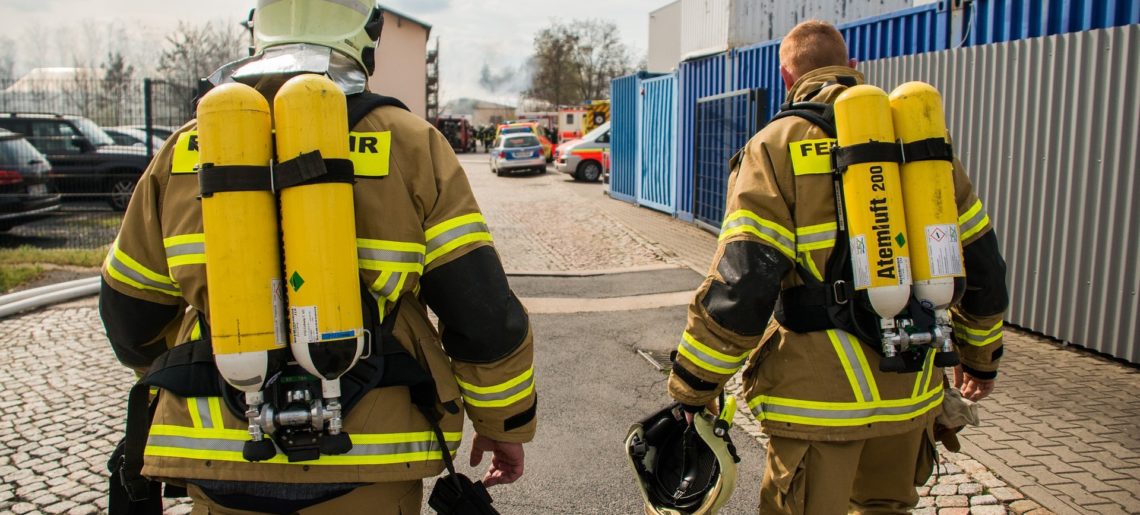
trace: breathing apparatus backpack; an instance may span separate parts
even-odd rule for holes
[[[940,96],[932,86],[916,81],[899,86],[890,96],[875,86],[857,85],[851,78],[841,78],[836,82],[848,88],[833,104],[806,101],[785,103],[772,121],[793,116],[809,121],[836,141],[829,149],[837,217],[836,242],[820,280],[798,263],[796,272],[804,284],[782,290],[773,315],[785,328],[798,332],[840,329],[852,334],[881,356],[881,371],[907,373],[923,370],[929,349],[935,350],[934,366],[945,367],[959,363],[952,341],[948,308],[958,301],[966,286],[954,199],[952,150],[947,138]]]
[[[129,394],[125,435],[110,457],[110,513],[146,514],[162,512],[161,483],[142,477],[143,457],[157,398],[151,399],[150,390],[159,387],[181,397],[221,397],[232,414],[249,419],[251,439],[242,453],[250,462],[271,458],[279,447],[291,461],[317,459],[322,454],[339,454],[351,450],[351,442],[331,416],[347,414],[368,391],[379,387],[407,386],[412,402],[428,421],[443,450],[448,448],[439,425],[438,397],[433,377],[391,334],[402,303],[398,302],[381,322],[377,303],[355,268],[355,247],[348,285],[339,285],[340,309],[353,304],[360,318],[352,322],[356,329],[350,334],[325,329],[312,317],[294,321],[290,329],[308,330],[329,340],[349,340],[355,348],[358,336],[368,335],[368,352],[334,350],[332,361],[309,357],[317,372],[290,362],[299,354],[284,345],[284,295],[273,288],[284,288],[279,246],[265,254],[250,234],[230,234],[242,255],[224,257],[249,266],[238,266],[240,272],[252,278],[247,285],[238,275],[231,275],[229,289],[208,276],[211,298],[235,294],[232,287],[246,285],[259,302],[229,299],[229,308],[246,324],[238,339],[237,324],[231,325],[230,353],[218,352],[218,342],[226,339],[218,330],[227,323],[212,311],[210,320],[199,314],[198,338],[176,346],[157,358]],[[274,192],[291,186],[334,183],[347,186],[351,196],[352,166],[343,159],[323,159],[320,153],[305,152],[293,162],[276,165],[287,172],[268,178],[268,148],[249,143],[248,134],[267,136],[267,119],[256,120],[269,112],[256,104],[261,94],[248,89],[220,107],[232,112],[245,112],[245,118],[230,116],[225,122],[247,134],[240,151],[229,154],[238,158],[221,164],[209,162],[198,174],[205,197],[246,196],[215,214],[203,199],[203,217],[229,213],[228,217],[245,216],[245,220],[276,211]],[[348,126],[327,137],[347,140],[348,130],[375,109],[384,106],[407,107],[397,99],[366,92],[349,97],[331,116],[345,117]],[[321,402],[330,367],[337,368],[337,396]],[[165,497],[185,497],[185,490],[167,484]],[[271,226],[260,225],[261,238],[277,241]],[[449,451],[442,453],[446,468],[456,477]],[[254,410],[250,392],[261,395],[262,409]],[[449,413],[458,413],[459,406],[452,402],[442,405]],[[202,146],[202,151],[225,147],[220,142]],[[304,348],[323,342],[319,339],[299,342]],[[301,280],[287,286],[303,287]],[[276,220],[275,213],[261,221]]]

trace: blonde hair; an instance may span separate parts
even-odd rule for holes
[[[819,20],[807,20],[796,25],[781,41],[779,52],[780,63],[794,75],[799,76],[816,69],[828,66],[843,66],[849,64],[846,44],[840,32],[832,24]]]

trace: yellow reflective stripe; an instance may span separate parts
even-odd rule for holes
[[[401,463],[442,459],[442,451],[432,431],[382,434],[349,434],[354,447],[347,454],[334,456],[322,456],[317,460],[289,463],[286,456],[280,453],[266,462],[283,464],[328,465],[357,465]],[[240,448],[250,437],[245,430],[217,429],[199,429],[169,425],[154,425],[151,429],[144,455],[196,459],[207,459],[225,461],[245,462]],[[462,437],[461,432],[446,432],[444,436],[448,448],[453,455]],[[405,452],[399,449],[431,448],[433,450]],[[381,446],[393,446],[395,450],[375,449]]]
[[[838,140],[829,138],[821,139],[796,141],[789,144],[789,153],[793,168],[793,172],[795,176],[831,173],[830,148]]]
[[[687,358],[694,364],[706,370],[719,374],[732,375],[744,364],[748,356],[748,352],[738,356],[729,355],[716,350],[700,342],[687,331],[682,334],[682,340],[677,348],[678,352]]]
[[[171,278],[155,272],[142,265],[121,250],[118,246],[118,240],[116,239],[107,260],[107,271],[112,278],[141,290],[150,290],[177,297],[181,295],[180,290]]]
[[[505,382],[489,386],[480,386],[468,383],[456,377],[456,380],[462,391],[464,402],[475,407],[502,407],[507,406],[526,398],[533,392],[535,387],[533,375],[533,366],[519,375]]]
[[[825,249],[834,247],[838,229],[836,221],[822,224],[796,228],[796,246],[797,252]]]
[[[212,427],[219,428],[223,428],[223,422],[220,397],[208,397],[208,403],[210,416],[213,423]]]
[[[862,351],[860,340],[845,332],[834,330],[828,330],[827,334],[839,359],[852,388],[854,398],[866,402],[880,400],[878,389],[865,356]]]
[[[1003,322],[999,320],[995,325],[988,329],[977,329],[969,327],[959,322],[953,323],[953,329],[959,340],[964,341],[971,345],[980,347],[988,345],[1002,338],[1003,332]]]
[[[389,302],[395,302],[398,298],[403,289],[406,282],[408,276],[407,273],[401,273],[398,280],[396,286],[392,292],[385,297]]]
[[[187,407],[193,427],[199,429],[203,428],[203,424],[199,412],[197,405],[197,398],[191,397],[186,398]]]
[[[911,397],[917,397],[920,393],[928,390],[922,387],[929,382],[932,376],[933,362],[936,353],[928,348],[923,350],[926,352],[926,357],[922,371],[918,374],[912,392]]]
[[[486,223],[484,217],[479,213],[472,213],[447,220],[425,230],[425,240],[431,240],[443,233],[460,226],[478,222]]]
[[[792,249],[795,245],[795,237],[789,230],[777,223],[764,219],[750,211],[741,209],[731,214],[726,217],[718,240],[722,241],[732,236],[744,233],[751,234],[771,244],[790,258],[795,260],[795,253]]]
[[[205,235],[201,233],[191,233],[164,238],[163,242],[166,252],[168,267],[173,268],[180,266],[195,264],[205,264]]]
[[[799,260],[800,264],[810,272],[818,281],[823,281],[823,277],[811,256],[809,252],[801,252]]]
[[[943,398],[943,389],[937,388],[913,398],[864,402],[833,402],[811,401],[765,396],[759,396],[749,401],[749,407],[758,420],[771,420],[771,421],[830,427],[844,427],[862,425],[872,423],[909,420],[921,415],[940,405]]]
[[[482,241],[493,241],[484,217],[479,213],[472,213],[447,220],[429,228],[425,232],[428,253],[425,259],[425,265],[430,265],[432,262],[455,249],[467,244]]]
[[[202,335],[201,321],[197,320],[194,325],[191,331],[189,338],[191,341],[200,339]]]
[[[974,204],[967,212],[960,216],[958,222],[960,233],[960,241],[964,241],[977,234],[990,225],[990,219],[983,209],[981,200],[977,200]]]
[[[378,271],[391,271],[423,273],[425,245],[418,243],[383,240],[376,240],[357,238],[359,266],[363,269]]]

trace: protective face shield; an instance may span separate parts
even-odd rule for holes
[[[706,410],[694,416],[693,424],[689,425],[679,404],[673,404],[630,427],[625,443],[626,451],[644,500],[647,514],[656,515],[715,514],[730,498],[735,487],[737,455],[728,433],[736,407],[735,399],[731,396],[726,403],[722,394],[720,416],[714,416]]]
[[[326,74],[348,95],[364,91],[368,76],[374,71],[375,51],[383,26],[383,14],[371,0],[260,0],[250,19],[254,40],[254,56],[225,65],[210,76],[209,81],[215,85],[231,82],[240,82],[261,88],[272,87],[266,80],[284,80],[302,73]]]

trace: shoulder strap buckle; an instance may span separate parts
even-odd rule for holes
[[[832,283],[833,297],[837,305],[845,305],[849,301],[849,297],[847,283],[845,280],[839,280]]]

